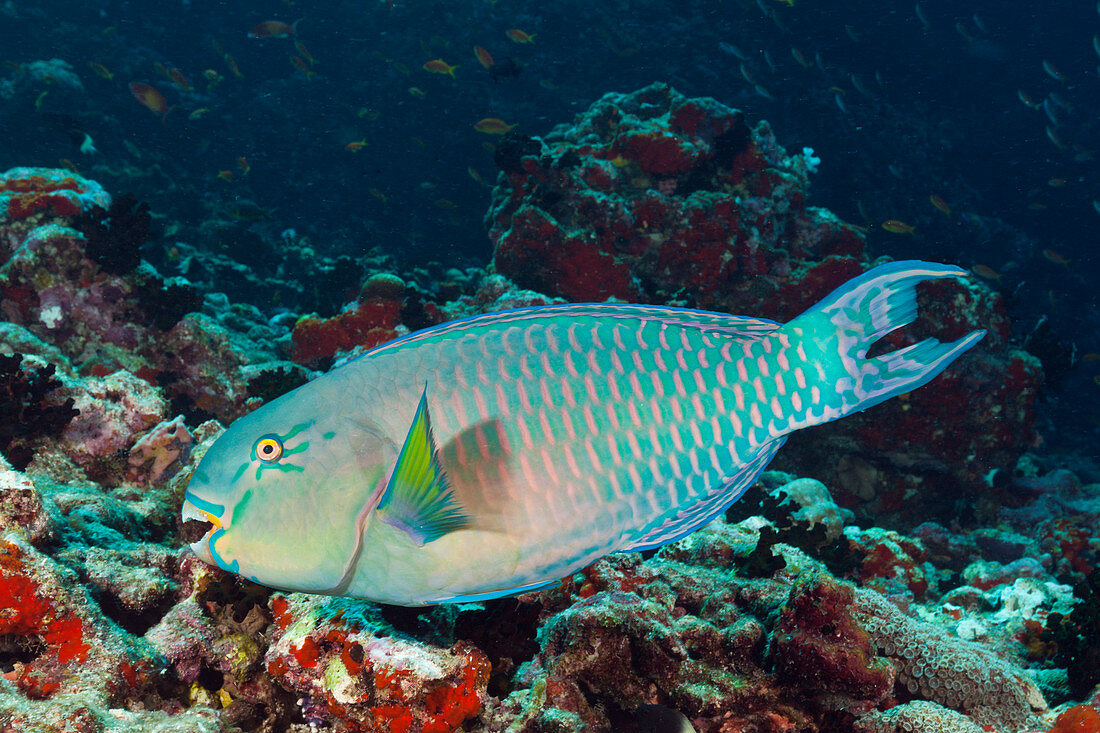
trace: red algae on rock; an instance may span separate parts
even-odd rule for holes
[[[25,220],[39,213],[64,217],[76,216],[96,206],[109,207],[111,198],[99,184],[70,171],[45,168],[19,167],[0,173],[0,225],[7,220]]]
[[[825,211],[805,206],[810,154],[788,156],[777,144],[766,122],[751,128],[741,112],[708,98],[688,99],[662,83],[632,93],[605,95],[570,125],[560,126],[544,137],[545,151],[521,156],[521,164],[509,169],[495,191],[489,218],[495,250],[494,267],[521,286],[576,301],[601,301],[611,297],[648,303],[676,299],[699,307],[768,316],[782,314],[777,291],[804,278],[800,269],[826,257],[861,258],[863,236]],[[798,310],[862,269],[855,261],[821,288],[789,289]]]

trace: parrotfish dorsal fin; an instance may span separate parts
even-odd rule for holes
[[[377,507],[377,511],[382,521],[407,533],[417,545],[422,546],[448,533],[469,527],[470,519],[454,497],[439,459],[431,429],[425,388],[390,479]]]

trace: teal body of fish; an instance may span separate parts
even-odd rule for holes
[[[188,484],[183,519],[209,522],[205,536],[191,547],[206,561],[271,587],[410,605],[484,599],[542,588],[613,551],[653,548],[707,525],[750,485],[793,430],[843,417],[926,383],[983,336],[980,330],[947,345],[932,339],[869,359],[865,353],[876,339],[916,318],[916,282],[965,275],[956,267],[911,261],[883,265],[846,284],[790,323],[665,307],[610,304],[549,306],[485,315],[438,326],[381,346],[239,419],[210,448]]]

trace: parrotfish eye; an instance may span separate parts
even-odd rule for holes
[[[265,463],[275,463],[283,454],[283,447],[282,443],[277,436],[268,434],[262,437],[258,440],[254,447],[254,453],[257,458]]]

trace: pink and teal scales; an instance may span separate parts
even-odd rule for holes
[[[406,605],[485,599],[542,588],[609,553],[656,547],[695,531],[719,515],[754,481],[792,431],[834,420],[923,385],[984,336],[980,330],[949,344],[931,339],[872,358],[866,356],[871,343],[916,318],[915,286],[918,281],[966,275],[955,267],[909,260],[881,266],[851,281],[789,323],[658,306],[594,304],[538,307],[485,315],[433,327],[382,346],[239,419],[211,446],[189,484],[182,516],[210,524],[205,536],[191,546],[205,560],[263,584],[282,589],[350,596]]]

